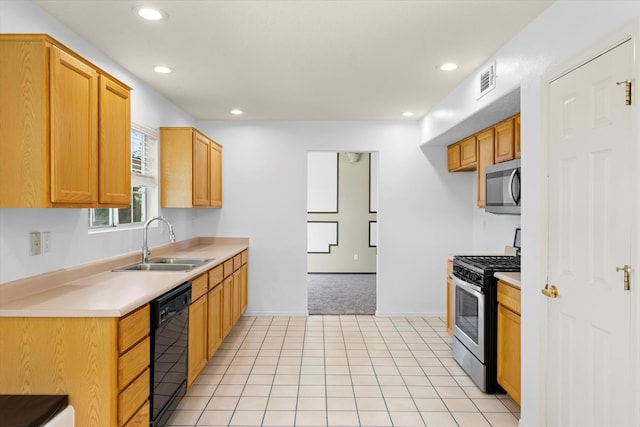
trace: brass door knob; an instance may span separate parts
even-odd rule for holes
[[[616,271],[619,272],[621,271],[624,272],[624,290],[630,290],[630,272],[631,268],[629,265],[625,265],[622,267],[616,267]]]
[[[555,285],[551,285],[548,289],[546,288],[545,288],[541,290],[542,294],[550,298],[557,298],[558,294],[558,290],[556,286]]]

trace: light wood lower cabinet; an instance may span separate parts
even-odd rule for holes
[[[189,308],[189,327],[188,350],[188,367],[187,386],[189,387],[197,377],[205,366],[208,360],[207,353],[208,348],[207,345],[207,320],[208,311],[207,307],[208,275],[209,274],[205,273],[192,280],[192,302]]]
[[[79,426],[93,426],[100,427],[149,425],[148,406],[150,381],[149,361],[150,357],[149,346],[150,314],[149,305],[145,306],[122,318],[22,318],[0,317],[0,348],[13,351],[0,351],[0,394],[69,394],[69,404],[75,408],[75,424]]]
[[[515,402],[520,404],[521,394],[521,331],[520,290],[504,281],[498,281],[498,347],[497,370],[498,382]]]
[[[208,292],[208,347],[207,356],[209,360],[212,357],[218,349],[224,338],[222,325],[223,321],[223,287],[222,283],[219,283]]]

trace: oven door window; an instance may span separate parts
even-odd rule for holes
[[[480,327],[479,306],[479,298],[459,287],[456,287],[456,293],[455,297],[456,305],[454,312],[455,312],[455,324],[463,333],[477,345],[479,344]]]

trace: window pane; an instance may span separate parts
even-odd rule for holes
[[[110,217],[108,208],[98,208],[94,210],[94,214],[91,222],[91,214],[90,217],[91,226],[94,227],[108,226],[112,224],[110,224]]]
[[[145,187],[133,187],[132,193],[133,205],[133,222],[142,222],[146,221],[146,212],[145,208],[146,204],[146,196]]]
[[[121,208],[117,209],[118,215],[118,223],[121,224],[130,224],[131,222],[131,206],[130,204],[128,208]]]

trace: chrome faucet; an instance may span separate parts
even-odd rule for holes
[[[172,225],[169,220],[161,216],[148,219],[145,223],[143,229],[143,236],[142,259],[142,264],[148,264],[150,252],[148,248],[147,237],[148,231],[148,227],[153,221],[158,220],[164,221],[167,225],[169,229],[169,234],[170,242],[174,243],[176,240]]]

